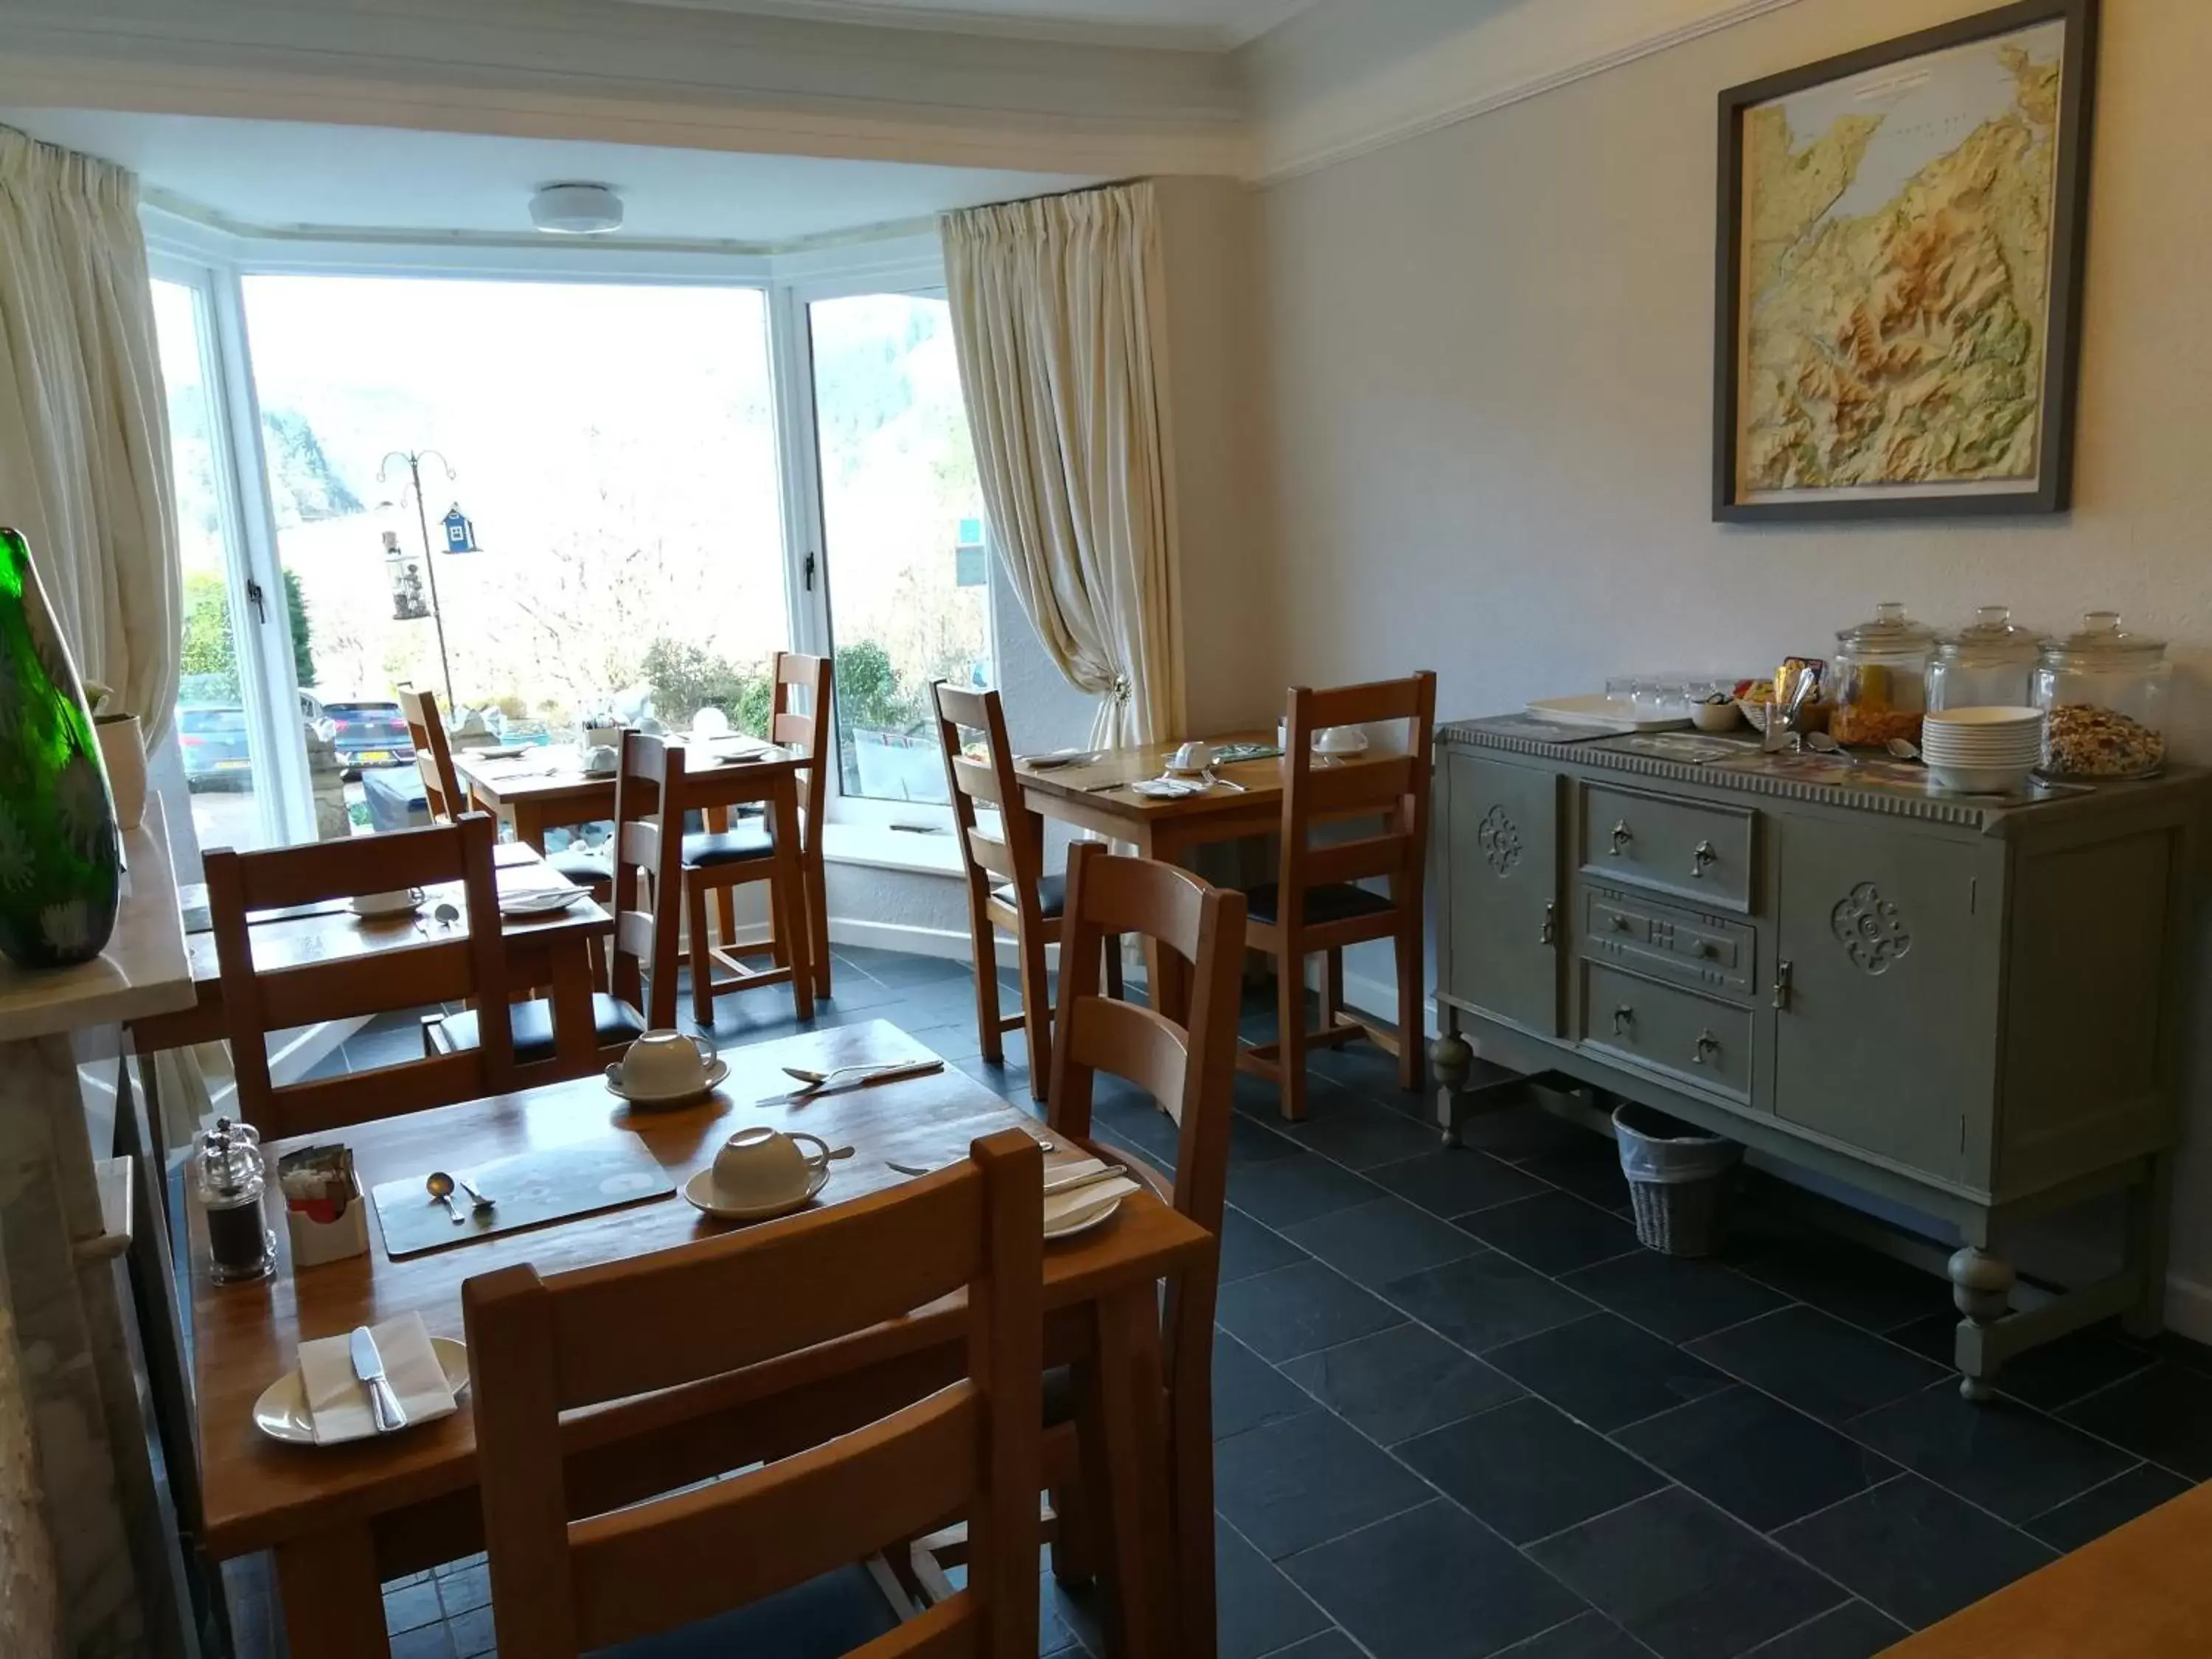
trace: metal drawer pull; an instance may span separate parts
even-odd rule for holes
[[[1786,1012],[1790,1009],[1792,992],[1791,981],[1793,964],[1788,961],[1778,961],[1773,981],[1771,1006],[1778,1011]]]
[[[1632,832],[1625,819],[1616,822],[1610,833],[1611,844],[1610,856],[1620,856],[1632,841]]]
[[[1708,865],[1717,862],[1718,854],[1709,839],[1698,842],[1693,851],[1692,872],[1693,878],[1702,878]]]
[[[1722,1045],[1711,1030],[1700,1032],[1693,1048],[1692,1063],[1701,1066],[1706,1064],[1708,1055],[1717,1055]]]
[[[1611,916],[1611,927],[1615,932],[1632,932],[1632,924],[1626,915],[1616,913]]]
[[[1632,1006],[1624,1004],[1614,1010],[1613,1015],[1613,1031],[1616,1036],[1632,1032],[1636,1013]]]
[[[1548,945],[1555,944],[1557,938],[1557,906],[1555,902],[1546,902],[1543,918],[1540,931],[1540,944]]]

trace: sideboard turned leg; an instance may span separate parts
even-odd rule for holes
[[[2017,1279],[2011,1263],[1971,1244],[1955,1252],[1949,1259],[1947,1271],[1954,1286],[1954,1304],[1963,1316],[1960,1336],[1969,1338],[2003,1320],[2008,1313],[2011,1292]],[[1962,1396],[1973,1401],[1992,1398],[1996,1362],[1985,1358],[1986,1346],[1978,1340],[1961,1340]]]
[[[2166,1152],[2154,1155],[2145,1181],[2130,1189],[2128,1199],[2127,1266],[2139,1276],[2141,1290],[2136,1305],[2124,1316],[2124,1327],[2130,1335],[2146,1338],[2160,1334],[2165,1325],[2164,1309],[2167,1273],[2167,1251],[2174,1180],[2175,1154]]]
[[[1437,1086],[1437,1119],[1442,1129],[1443,1146],[1453,1147],[1462,1145],[1462,1131],[1468,1107],[1462,1091],[1472,1073],[1475,1057],[1472,1046],[1456,1032],[1449,1032],[1432,1041],[1429,1049],[1430,1069]]]

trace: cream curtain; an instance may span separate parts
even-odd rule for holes
[[[181,652],[180,583],[164,398],[135,176],[108,163],[33,141],[0,127],[0,520],[25,534],[58,624],[84,678],[112,687],[122,708],[142,716],[149,749],[169,731]]]
[[[942,222],[946,274],[965,402],[994,538],[1022,608],[1071,684],[1103,700],[1091,740],[1097,744],[1151,743],[1181,732],[1184,712],[1165,392],[1160,237],[1152,185],[1139,184],[957,212]]]

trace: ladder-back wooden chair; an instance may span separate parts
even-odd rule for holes
[[[854,1651],[863,1659],[1033,1659],[1037,1649],[1042,1267],[1040,1147],[1030,1136],[1012,1129],[973,1144],[970,1160],[884,1193],[654,1255],[543,1278],[526,1264],[467,1280],[462,1297],[474,1382],[482,1502],[497,1644],[503,1653],[561,1659],[701,1621],[902,1542],[950,1513],[968,1516],[973,1543],[966,1590]],[[732,1477],[574,1520],[563,1462],[562,1413],[699,1382],[861,1331],[963,1288],[969,1297],[966,1376],[866,1426]]]
[[[505,1091],[515,1085],[501,922],[493,866],[494,824],[485,814],[468,813],[453,824],[252,853],[216,849],[206,854],[204,866],[240,1116],[270,1139],[320,1132]],[[457,881],[464,888],[466,915],[455,930],[425,932],[422,944],[400,951],[264,970],[255,965],[249,917],[252,914]],[[270,1078],[266,1046],[268,1034],[320,1022],[473,1000],[479,1012],[480,1041],[469,1049],[363,1073],[276,1087]]]
[[[1109,854],[1103,842],[1082,841],[1071,847],[1048,1121],[1058,1133],[1082,1140],[1091,1135],[1094,1079],[1101,1073],[1122,1079],[1151,1096],[1178,1124],[1177,1153],[1172,1182],[1132,1153],[1121,1158],[1179,1212],[1218,1238],[1224,1220],[1246,922],[1244,896],[1161,861]],[[1162,1321],[1177,1575],[1175,1601],[1193,1652],[1210,1651],[1214,1631],[1211,1364],[1218,1251],[1169,1282]],[[1140,935],[1190,963],[1192,985],[1188,1028],[1148,1008],[1100,994],[1101,949],[1127,933]],[[1045,1450],[1046,1475],[1063,1522],[1086,1534],[1078,1438],[1072,1418],[1048,1415]]]
[[[469,809],[469,798],[453,767],[448,732],[434,692],[403,688],[397,694],[424,793],[428,820],[433,823],[450,823]]]
[[[939,681],[931,687],[951,801],[968,885],[979,1036],[984,1060],[995,1066],[1004,1064],[1003,1034],[1018,1030],[1025,1033],[1033,1097],[1044,1101],[1050,1075],[1052,1007],[1044,951],[1057,935],[1066,902],[1066,878],[1044,875],[1042,821],[1024,805],[998,690],[970,691]],[[1015,940],[1022,1006],[1018,1013],[1002,1015],[997,965],[996,930],[1003,927]],[[1109,940],[1106,973],[1112,995],[1123,994],[1119,940]],[[975,732],[984,751],[980,759],[968,752],[963,730]],[[999,820],[997,835],[983,824],[978,807],[994,809]]]
[[[814,993],[795,782],[791,769],[728,766],[693,774],[684,746],[645,736],[641,742],[660,746],[659,817],[664,839],[675,836],[678,879],[654,884],[653,900],[658,927],[672,930],[680,915],[688,934],[693,1016],[702,1030],[713,1028],[716,997],[741,990],[789,984],[798,1019],[812,1018]],[[718,943],[708,929],[708,906],[741,886],[765,882],[769,889],[769,939],[759,946],[738,948],[730,931]],[[764,809],[757,820],[729,811],[727,830],[679,833],[690,816],[757,802]],[[743,957],[769,955],[771,966],[756,968]],[[717,965],[729,972],[717,979]]]
[[[1307,1050],[1368,1037],[1396,1057],[1401,1089],[1421,1087],[1425,977],[1424,886],[1430,817],[1436,676],[1426,671],[1406,679],[1332,690],[1293,689],[1289,696],[1279,878],[1248,892],[1249,944],[1276,957],[1279,1012],[1278,1040],[1243,1049],[1239,1064],[1279,1083],[1283,1116],[1294,1121],[1304,1118]],[[1344,1004],[1342,955],[1351,944],[1389,939],[1395,948],[1398,1006],[1395,1026],[1384,1024]],[[1312,752],[1312,734],[1325,728],[1405,722],[1408,727],[1403,750],[1322,757]],[[1324,957],[1318,1030],[1305,1026],[1304,961],[1315,953]],[[1316,825],[1355,825],[1352,837],[1313,842]],[[1387,880],[1387,894],[1358,884]]]
[[[799,776],[798,801],[802,830],[800,857],[805,883],[807,928],[815,997],[824,1000],[833,995],[823,834],[829,790],[829,749],[834,706],[833,668],[829,658],[780,651],[774,659],[774,704],[769,736],[772,742],[805,750],[811,757]]]

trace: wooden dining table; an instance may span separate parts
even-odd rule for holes
[[[508,823],[517,840],[543,852],[548,830],[611,820],[615,813],[617,777],[612,771],[593,773],[584,769],[580,750],[568,745],[529,748],[520,755],[485,756],[459,749],[452,756],[454,769],[473,805]],[[688,739],[674,735],[668,739],[686,748],[687,774],[694,778],[740,767],[753,774],[793,775],[811,764],[805,751],[739,733],[715,739]],[[710,819],[707,828],[720,832],[728,826]]]
[[[383,1583],[482,1549],[472,1396],[455,1415],[373,1441],[325,1449],[276,1443],[253,1427],[255,1399],[296,1363],[299,1343],[416,1310],[434,1336],[462,1337],[461,1285],[467,1279],[526,1261],[548,1273],[673,1249],[729,1231],[676,1195],[393,1261],[374,1223],[367,1255],[295,1273],[287,1252],[270,1280],[221,1286],[210,1279],[204,1214],[190,1205],[194,1379],[206,1549],[216,1559],[273,1551],[293,1659],[389,1659],[380,1592]],[[705,1103],[666,1111],[632,1110],[593,1078],[411,1115],[343,1131],[364,1188],[630,1130],[679,1187],[739,1127],[766,1123],[854,1146],[815,1203],[833,1206],[909,1180],[893,1163],[928,1170],[963,1157],[973,1139],[1013,1127],[1042,1135],[1044,1127],[956,1069],[793,1103],[787,1065],[817,1069],[934,1058],[910,1036],[880,1020],[725,1051],[731,1075]],[[1130,1195],[1105,1224],[1046,1249],[1047,1362],[1087,1368],[1086,1464],[1104,1483],[1090,1496],[1116,1652],[1143,1659],[1175,1650],[1157,1281],[1203,1260],[1217,1242],[1147,1190]],[[592,1514],[821,1443],[957,1378],[964,1364],[964,1322],[957,1297],[848,1338],[689,1387],[570,1415],[563,1423],[567,1491],[574,1512]],[[1047,1167],[1090,1152],[1071,1143],[1050,1150]],[[271,1160],[299,1143],[268,1146]]]

